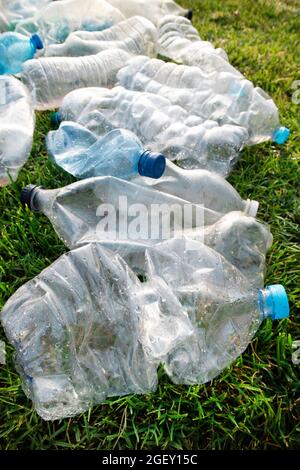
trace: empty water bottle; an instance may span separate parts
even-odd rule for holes
[[[131,179],[138,174],[147,177],[157,179],[161,177],[165,169],[166,161],[164,156],[144,149],[138,138],[131,132],[124,129],[116,129],[111,131],[101,138],[97,138],[93,133],[77,123],[69,122],[65,121],[57,131],[53,131],[49,133],[46,140],[48,152],[54,162],[66,171],[76,177],[82,179],[96,176],[109,175],[124,179]]]
[[[145,271],[145,251],[147,247],[170,238],[187,236],[192,239],[199,240],[211,245],[247,274],[251,282],[260,283],[264,272],[266,253],[273,239],[268,228],[243,212],[235,212],[225,215],[208,208],[151,188],[113,177],[97,177],[84,180],[56,190],[46,190],[30,185],[22,191],[21,199],[31,210],[45,214],[49,219],[58,235],[69,248],[74,248],[86,243],[96,241],[124,257],[132,269],[142,273]]]
[[[150,21],[138,15],[121,22],[116,25],[102,31],[88,32],[90,31],[78,31],[71,33],[63,44],[54,44],[47,47],[45,51],[45,56],[74,56],[92,55],[107,49],[116,48],[125,50],[135,55],[145,54],[150,57],[155,57],[157,54],[157,30]]]
[[[19,21],[20,21],[33,16],[38,10],[53,0],[0,0],[0,32],[10,30],[14,30]]]
[[[225,51],[219,48],[216,49],[210,42],[204,41],[200,38],[199,33],[192,25],[189,19],[178,16],[168,15],[160,19],[158,26],[158,48],[160,54],[173,60],[179,63],[183,63],[189,65],[199,66],[204,73],[210,73],[216,71],[223,71],[229,72],[237,76],[241,77],[241,73],[228,62],[228,57]]]
[[[157,381],[156,364],[148,354],[143,346],[143,311],[146,307],[138,302],[141,285],[122,259],[103,249],[97,244],[89,244],[72,252],[65,254],[35,278],[20,288],[6,304],[1,314],[1,321],[8,338],[16,350],[16,360],[26,394],[34,403],[37,413],[47,420],[61,419],[81,413],[109,396],[124,395],[130,393],[146,393],[155,389]],[[160,298],[155,298],[156,302],[157,307]]]
[[[242,77],[236,76],[228,72],[217,71],[206,74],[198,67],[180,65],[140,56],[130,60],[126,66],[119,71],[118,76],[119,83],[127,89],[143,92],[151,92],[167,98],[174,105],[179,105],[191,114],[200,118],[204,121],[209,120],[217,122],[221,125],[228,124],[235,124],[246,129],[248,133],[248,139],[247,144],[255,144],[271,139],[278,143],[283,143],[289,135],[288,129],[282,128],[279,121],[278,109],[272,99],[259,88],[255,88],[251,82]]]
[[[81,87],[98,86],[113,86],[116,82],[116,75],[120,68],[125,65],[130,56],[126,51],[115,49],[103,51],[95,55],[82,57],[54,57],[35,59],[29,61],[24,64],[21,79],[27,86],[33,95],[36,109],[43,110],[54,108],[59,106],[64,96],[71,91]]]
[[[147,18],[155,24],[163,17],[166,15],[182,15],[191,18],[192,16],[192,11],[180,7],[177,3],[172,0],[151,0],[150,3],[144,0],[108,0],[108,2],[118,9],[127,17],[131,17],[135,15],[139,15],[143,16]]]
[[[43,49],[43,44],[39,36],[35,34],[29,38],[20,34],[11,32],[0,34],[0,74],[15,74],[21,72],[23,63],[28,60],[32,59],[35,55],[37,50]]]
[[[117,23],[125,19],[121,12],[104,0],[61,0],[50,3],[36,13],[33,17],[18,23],[15,31],[25,34],[31,34],[38,31],[43,38],[46,44],[60,43],[64,41],[71,32],[78,30],[96,31],[108,28]]]
[[[248,138],[248,134],[245,128],[235,125],[228,124],[220,126],[214,121],[205,121],[197,116],[191,114],[183,108],[177,105],[173,105],[169,99],[152,93],[131,91],[119,86],[110,90],[103,88],[85,88],[72,93],[65,97],[60,110],[60,119],[78,122],[99,136],[114,128],[125,128],[130,130],[138,136],[143,144],[153,151],[162,153],[171,160],[177,160],[184,168],[205,168],[223,175],[227,175],[234,164],[244,143]]]
[[[4,75],[0,77],[0,187],[8,184],[12,180],[16,180],[19,172],[21,168],[26,161],[32,147],[35,118],[34,110],[32,101],[27,89],[19,80],[10,75]]]
[[[184,309],[188,312],[189,318],[194,328],[194,334],[175,346],[169,353],[165,359],[165,370],[174,383],[197,384],[204,383],[211,380],[227,367],[245,350],[258,328],[262,320],[266,319],[277,320],[288,317],[289,313],[288,299],[284,288],[280,285],[269,286],[263,289],[251,286],[246,278],[220,255],[204,245],[194,241],[173,239],[148,249],[148,264],[150,277],[159,275],[174,292],[178,297]],[[165,335],[162,329],[159,334]],[[169,318],[169,325],[173,321]]]

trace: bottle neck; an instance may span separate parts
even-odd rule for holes
[[[261,319],[262,321],[268,318],[269,318],[273,319],[274,317],[273,304],[272,299],[267,289],[262,289],[258,291],[258,303],[260,314]]]

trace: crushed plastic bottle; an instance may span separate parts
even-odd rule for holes
[[[138,280],[130,271],[122,259],[103,249],[97,244],[89,244],[72,252],[65,254],[35,278],[20,288],[5,305],[1,315],[1,321],[8,338],[16,350],[16,360],[21,376],[25,393],[34,403],[37,413],[46,420],[55,420],[80,414],[109,396],[118,396],[130,393],[146,393],[155,389],[157,383],[156,364],[148,355],[142,344],[142,326],[141,322],[143,306],[139,304],[135,292],[141,288]]]
[[[131,91],[119,86],[110,90],[103,88],[87,88],[78,90],[66,96],[60,109],[59,120],[68,120],[78,122],[99,136],[104,134],[113,128],[125,128],[135,133],[146,147],[153,151],[162,153],[171,160],[176,160],[183,168],[203,168],[224,175],[228,175],[239,155],[241,149],[248,138],[248,134],[245,128],[235,125],[228,124],[221,126],[216,122],[208,120],[204,122],[199,116],[192,115],[180,106],[172,104],[169,99],[152,93]]]
[[[190,20],[179,16],[167,15],[161,18],[157,26],[158,30],[158,45],[159,53],[163,56],[171,59],[177,62],[188,65],[199,66],[203,73],[211,73],[216,71],[223,72],[229,72],[239,77],[243,75],[229,63],[227,54],[223,49],[214,47],[210,42],[202,40],[196,28],[194,28]]]
[[[34,16],[38,9],[43,8],[47,4],[48,4],[53,0],[0,0],[0,32],[10,30],[14,30],[18,22],[27,18]]]
[[[125,19],[121,12],[104,0],[61,0],[50,3],[36,13],[32,18],[19,22],[16,27],[16,31],[27,35],[38,31],[47,45],[64,42],[71,32],[79,30],[96,31],[108,28]]]
[[[179,384],[200,384],[211,380],[232,363],[246,348],[256,332],[262,320],[269,318],[273,320],[279,320],[289,316],[289,307],[287,295],[283,286],[275,285],[261,289],[251,286],[246,278],[220,255],[206,246],[194,241],[173,239],[148,249],[147,253],[150,278],[159,275],[179,298],[181,304],[188,313],[190,321],[194,328],[194,334],[182,342],[175,345],[174,349],[170,351],[165,360],[165,370],[173,382]],[[164,336],[164,329],[159,333]]]
[[[24,205],[28,205],[31,210],[45,214],[49,219],[58,235],[68,247],[72,249],[87,243],[96,241],[123,257],[133,270],[143,274],[145,270],[145,251],[147,247],[159,243],[164,239],[186,237],[204,242],[220,252],[249,277],[249,282],[260,284],[264,274],[266,253],[273,241],[268,227],[246,215],[251,203],[245,204],[245,212],[231,212],[225,215],[214,210],[148,187],[112,177],[97,177],[84,180],[56,190],[46,190],[30,185],[22,191],[21,200]],[[226,205],[219,204],[220,210],[226,210]]]
[[[236,76],[229,72],[215,71],[208,74],[203,72],[201,68],[197,67],[167,63],[161,60],[140,56],[130,60],[118,74],[119,83],[124,87],[131,90],[154,93],[166,98],[174,105],[178,105],[194,116],[198,116],[204,122],[208,120],[216,122],[221,125],[236,125],[244,128],[248,133],[247,145],[256,144],[268,140],[273,140],[280,144],[284,143],[289,134],[289,130],[281,127],[277,107],[271,98],[261,89],[256,87],[242,76]]]
[[[54,44],[47,47],[45,51],[45,56],[72,56],[74,57],[88,55],[92,55],[104,50],[115,48],[122,49],[134,55],[146,55],[154,58],[157,54],[157,30],[150,21],[143,17],[139,16],[135,16],[102,31],[91,32],[87,31],[78,31],[71,33],[63,44]]]
[[[120,68],[126,63],[130,56],[127,52],[117,49],[113,49],[103,51],[95,55],[82,57],[50,57],[30,60],[24,63],[21,78],[33,95],[36,109],[41,110],[51,109],[59,106],[65,95],[71,91],[82,87],[99,86],[113,86],[116,82],[116,75]]]
[[[192,15],[192,11],[183,8],[176,3],[172,0],[151,0],[151,3],[144,0],[108,0],[109,3],[120,10],[126,17],[131,17],[135,15],[140,15],[145,17],[149,19],[152,23],[157,24],[161,18],[167,15],[180,15],[188,17],[191,19]]]
[[[22,71],[22,66],[24,62],[33,58],[38,50],[43,49],[43,44],[39,36],[35,34],[29,38],[20,34],[11,32],[0,34],[0,75],[5,74],[16,74]]]
[[[0,187],[9,184],[11,180],[15,181],[21,168],[26,161],[32,148],[33,136],[35,121],[35,117],[32,100],[25,86],[18,80],[10,75],[0,76]]]
[[[47,136],[46,143],[48,152],[53,161],[67,172],[80,179],[98,176],[109,175],[124,179],[131,179],[137,175],[154,179],[158,179],[163,175],[166,165],[166,158],[162,155],[145,150],[138,138],[131,132],[124,129],[116,129],[109,132],[104,137],[98,138],[93,133],[82,126],[76,123],[65,121],[57,131],[50,132]]]

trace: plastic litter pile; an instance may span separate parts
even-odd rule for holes
[[[281,125],[276,105],[266,93],[248,80],[230,64],[226,52],[201,39],[191,22],[192,12],[181,8],[172,0],[106,0],[12,1],[0,0],[0,186],[5,186],[16,180],[31,151],[35,121],[35,110],[60,109],[53,112],[46,143],[49,159],[79,181],[65,187],[49,190],[31,184],[22,190],[21,203],[35,212],[44,213],[69,251],[20,289],[9,299],[0,316],[5,333],[16,350],[16,361],[25,392],[42,418],[52,420],[76,415],[107,398],[131,393],[143,394],[156,390],[157,370],[161,363],[172,382],[179,384],[202,384],[214,378],[242,354],[264,319],[279,320],[290,315],[287,295],[282,285],[264,286],[266,255],[272,244],[272,236],[268,226],[256,218],[259,202],[243,199],[225,179],[236,163],[243,148],[269,140],[283,145],[290,131]]]

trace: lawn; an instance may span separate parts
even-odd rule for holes
[[[300,366],[293,365],[291,358],[291,343],[300,338],[299,308],[300,304],[300,236],[299,232],[300,212],[299,188],[300,182],[300,137],[300,81],[299,86],[299,104],[293,103],[293,82],[300,79],[300,6],[298,0],[281,1],[275,0],[192,0],[178,2],[194,11],[194,25],[199,29],[201,36],[226,50],[232,63],[244,73],[246,77],[272,95],[280,110],[282,124],[290,127],[292,134],[287,144],[281,147],[269,143],[245,150],[230,180],[243,197],[260,200],[259,218],[270,224],[275,240],[268,257],[266,284],[283,283],[287,289],[291,305],[291,318],[277,323],[265,322],[243,356],[211,383],[199,386],[174,386],[161,369],[159,373],[159,386],[155,394],[144,396],[132,396],[110,399],[77,418],[47,423],[37,416],[23,392],[14,366],[12,348],[7,344],[7,364],[0,367],[0,449],[170,449],[291,449],[300,448],[299,404]],[[44,143],[46,133],[49,129],[49,113],[40,113],[37,117],[35,140],[31,156],[16,183],[0,191],[1,236],[0,243],[0,308],[20,286],[38,274],[66,250],[55,234],[47,218],[23,210],[19,201],[20,189],[29,182],[53,189],[73,181],[47,160]],[[0,339],[5,340],[4,332],[0,329]]]

